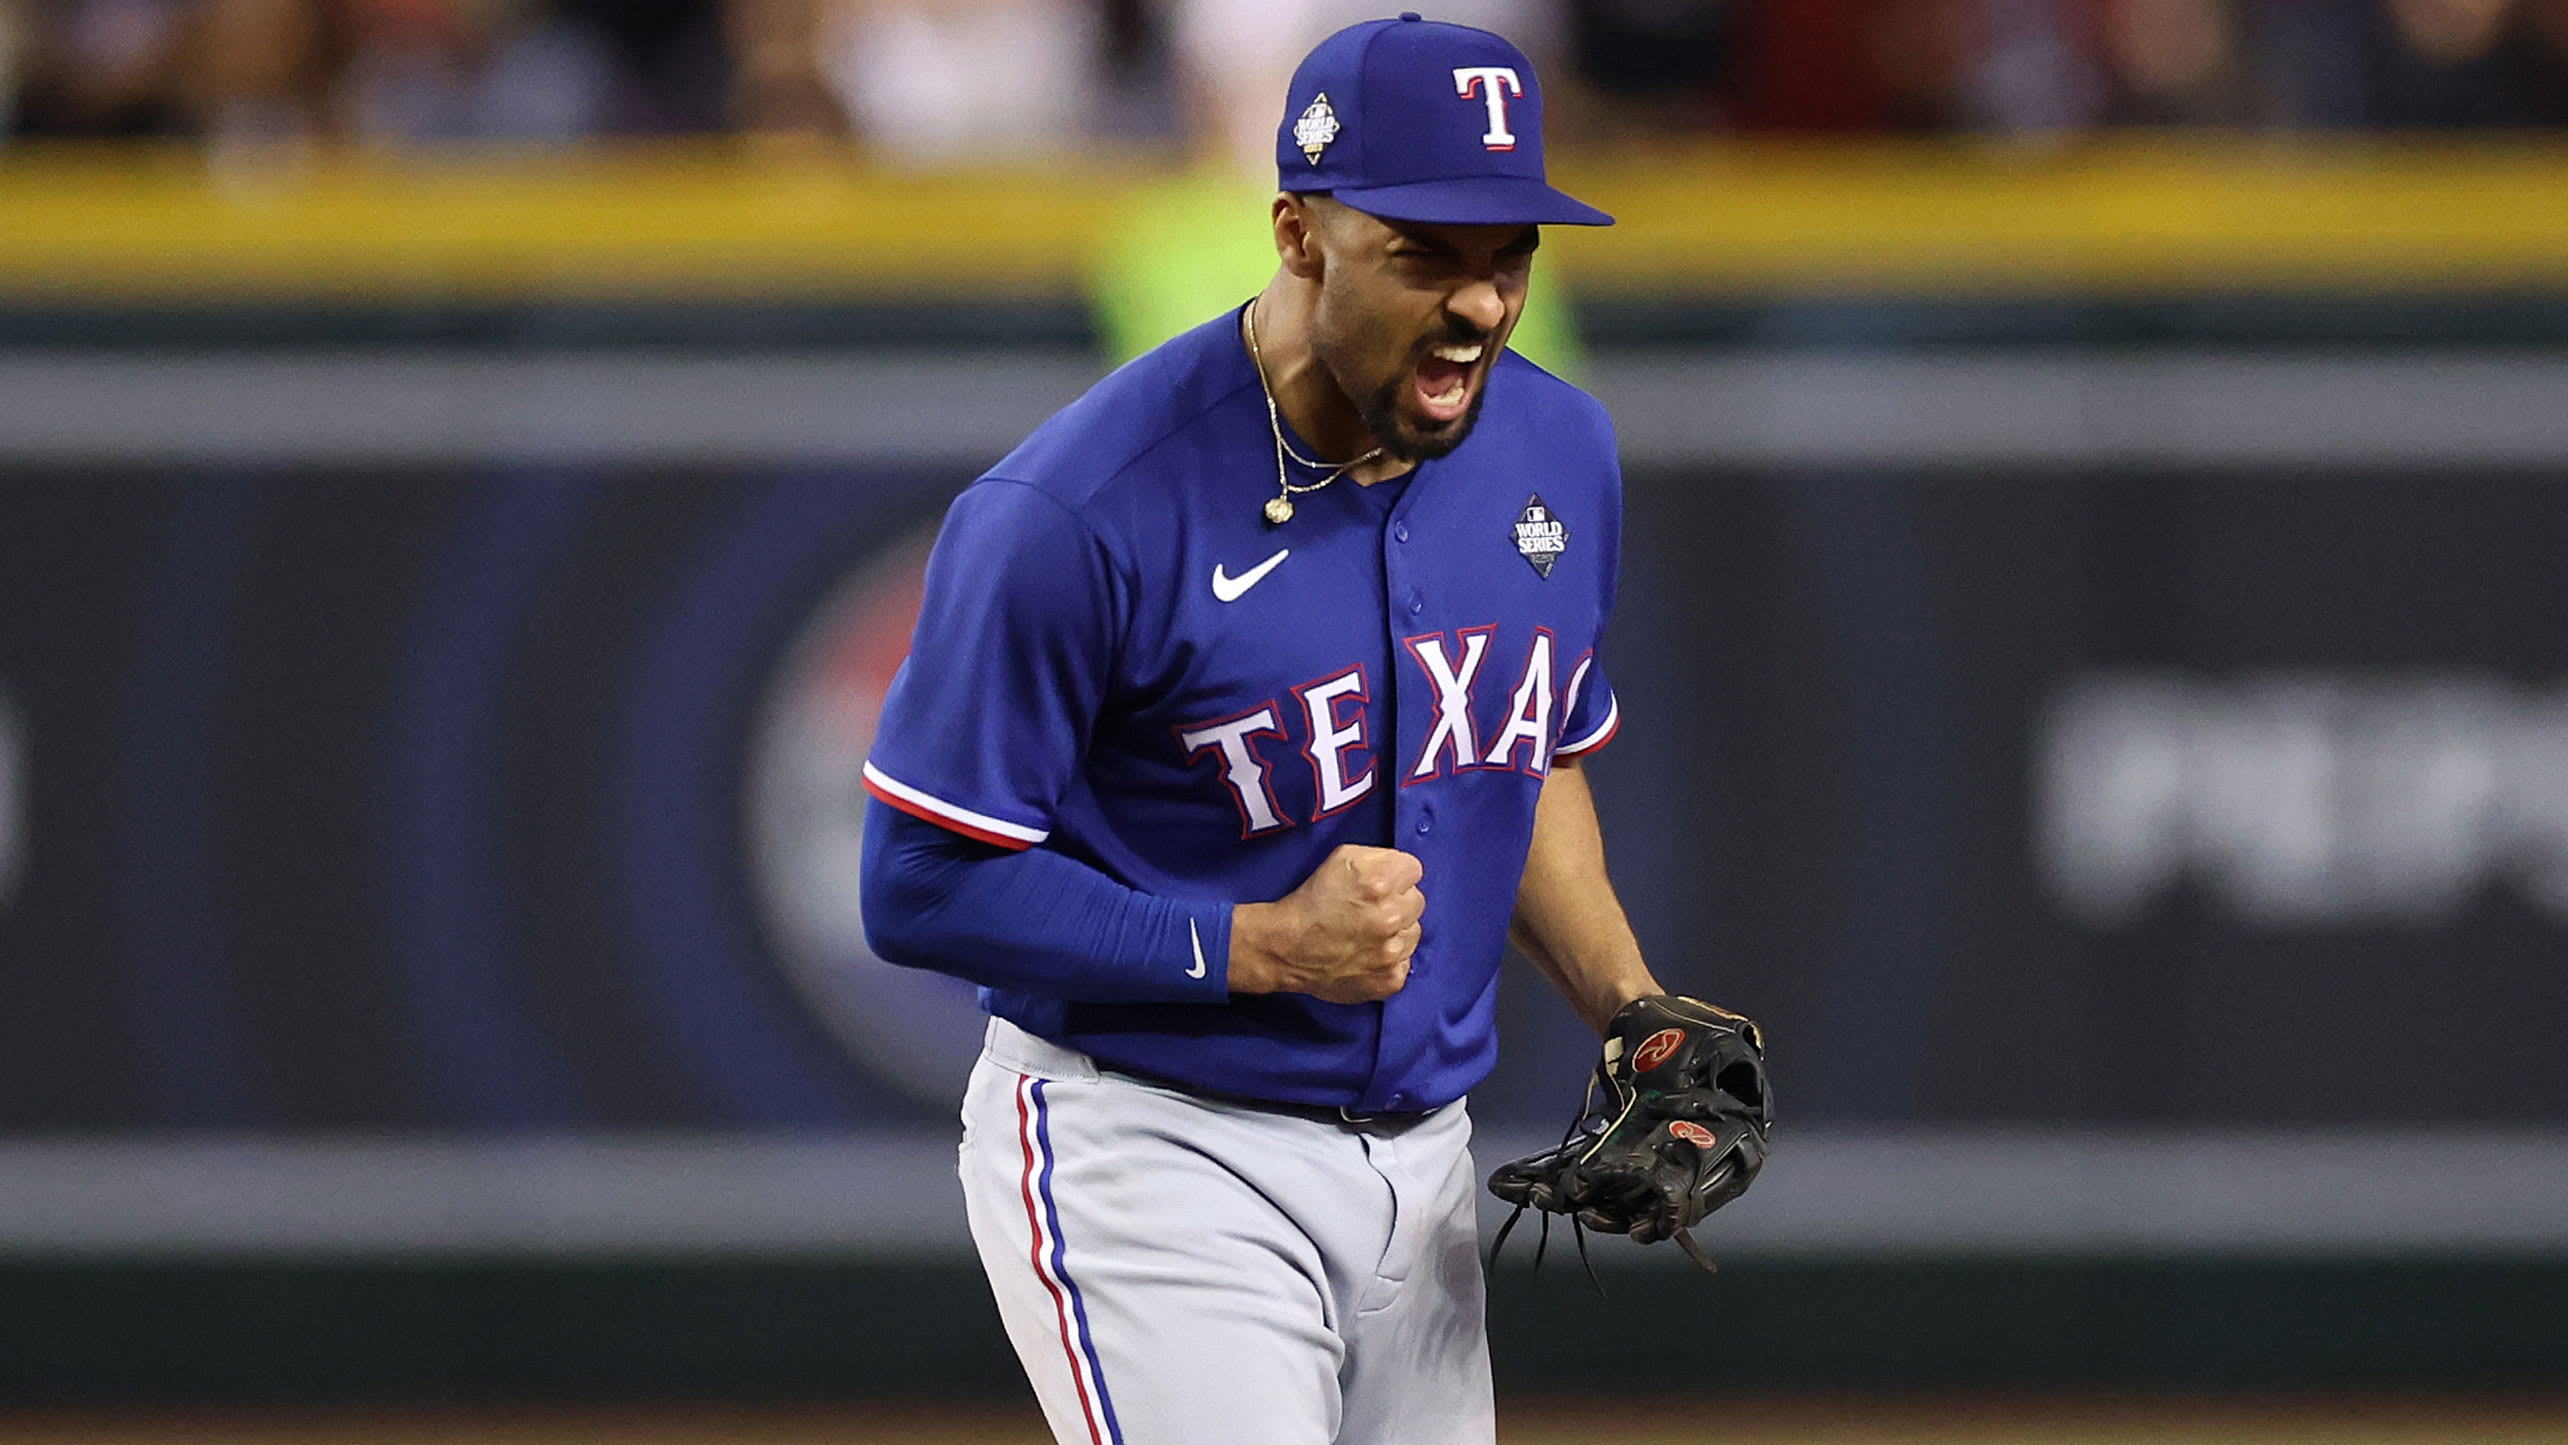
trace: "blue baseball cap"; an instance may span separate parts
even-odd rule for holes
[[[1494,33],[1404,13],[1396,19],[1363,22],[1330,35],[1304,59],[1293,77],[1277,149],[1280,189],[1295,192],[1329,192],[1353,208],[1387,220],[1445,224],[1613,224],[1612,217],[1549,186],[1544,175],[1541,93],[1530,60],[1513,45]]]

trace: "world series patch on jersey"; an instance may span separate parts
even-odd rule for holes
[[[1106,1003],[1020,992],[986,993],[992,1012],[1109,1065],[1227,1094],[1374,1111],[1428,1109],[1462,1096],[1493,1064],[1496,979],[1541,785],[1556,760],[1604,745],[1619,717],[1597,650],[1612,605],[1620,536],[1620,481],[1609,420],[1586,395],[1511,354],[1496,362],[1478,429],[1451,454],[1369,488],[1346,482],[1301,496],[1288,525],[1263,520],[1275,469],[1265,404],[1234,311],[1131,363],[1049,422],[955,502],[935,548],[914,647],[888,695],[866,778],[876,799],[1000,848],[1054,848],[1148,894],[1215,903],[1282,898],[1341,843],[1399,847],[1422,860],[1427,911],[1406,987],[1380,1004],[1337,1005],[1300,995],[1214,996],[1174,960],[1162,1000]]]
[[[1541,576],[1548,580],[1552,567],[1567,547],[1567,528],[1537,495],[1530,498],[1516,521],[1514,531],[1516,549]]]

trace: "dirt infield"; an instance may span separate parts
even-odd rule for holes
[[[1515,1403],[1502,1413],[1503,1445],[2097,1445],[2568,1445],[2568,1401],[2270,1400],[2261,1401],[1921,1399],[1848,1403],[1709,1398],[1592,1408],[1561,1401]],[[599,1441],[645,1445],[1046,1445],[1040,1423],[1024,1413],[845,1405],[826,1409],[523,1410],[390,1413],[306,1412],[0,1414],[0,1445],[341,1445],[550,1445]],[[1237,1423],[1205,1437],[1205,1445],[1255,1445],[1254,1431]]]

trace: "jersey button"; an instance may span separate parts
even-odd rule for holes
[[[1408,613],[1414,617],[1422,614],[1424,606],[1422,594],[1413,591],[1408,601]]]
[[[1422,816],[1417,821],[1415,831],[1421,835],[1430,834],[1433,830],[1433,821],[1431,816]]]
[[[1405,543],[1410,539],[1410,531],[1405,521],[1395,522],[1393,530],[1394,536],[1398,542]]]

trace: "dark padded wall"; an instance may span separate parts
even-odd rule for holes
[[[1628,724],[1595,765],[1622,888],[1664,974],[1768,1022],[1792,1120],[2060,1124],[2557,1123],[2568,1119],[2562,868],[2568,868],[2568,579],[2568,499],[2546,475],[1649,470],[1630,478],[1631,565],[1609,652]],[[913,552],[964,472],[830,469],[15,471],[0,474],[0,675],[27,751],[22,867],[0,926],[0,1130],[377,1126],[466,1129],[904,1124],[943,1129],[947,1108],[911,1090],[795,983],[750,835],[758,730],[855,577]],[[1502,1126],[1553,1123],[1586,1044],[1563,1010],[1520,970],[1507,991],[1508,1058],[1480,1104]],[[2059,759],[2078,777],[2124,777],[2123,794],[2064,794]]]

